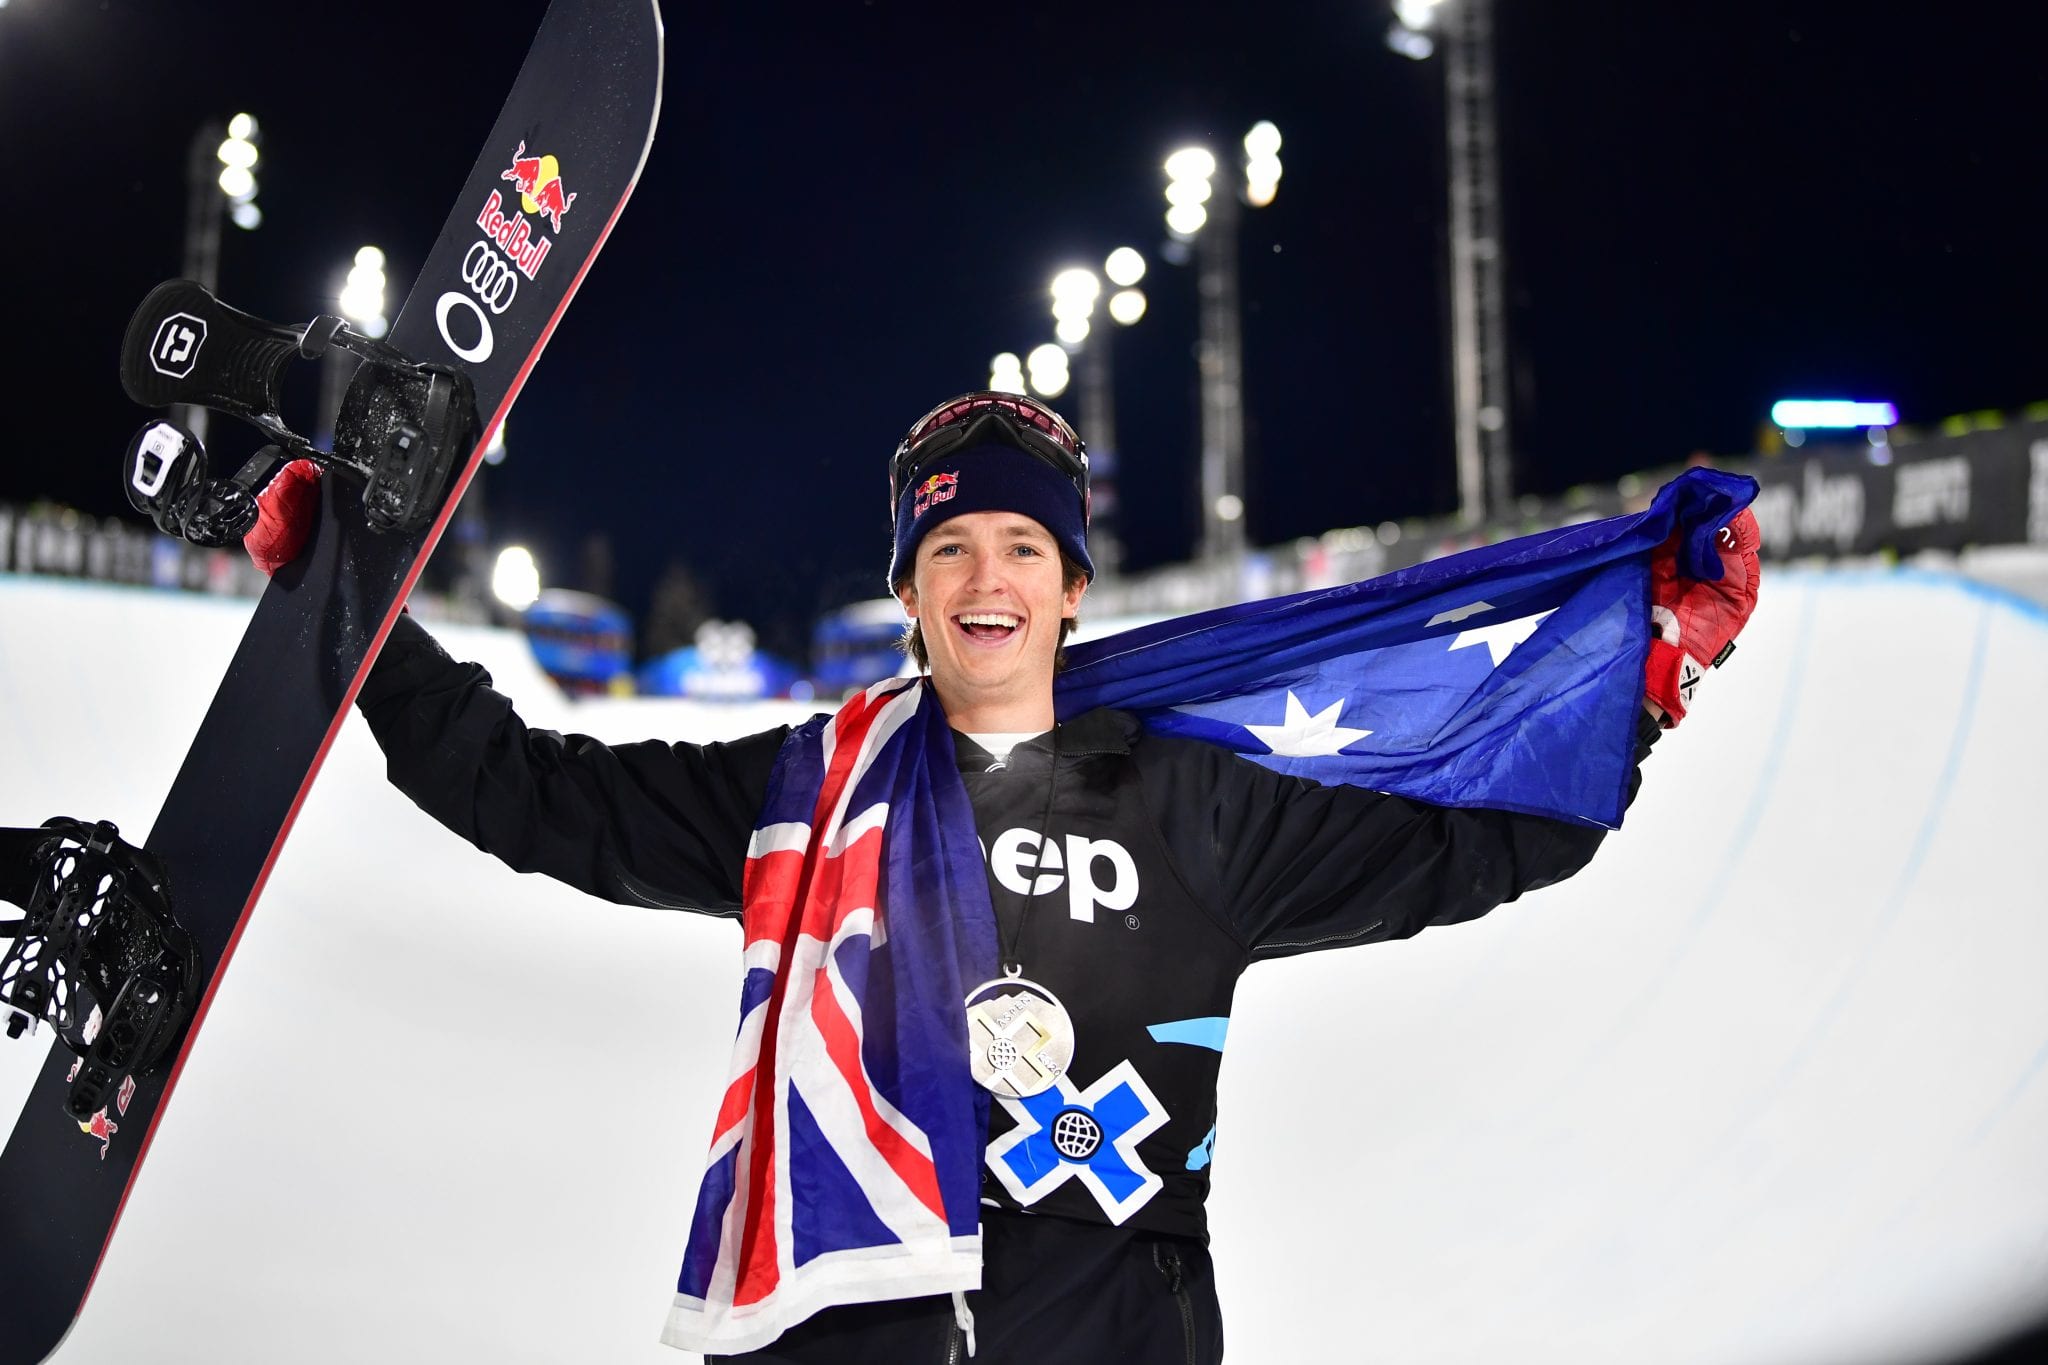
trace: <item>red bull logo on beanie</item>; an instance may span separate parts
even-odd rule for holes
[[[934,505],[951,500],[956,496],[959,476],[955,473],[939,473],[929,477],[917,487],[913,502],[913,518],[921,517]]]

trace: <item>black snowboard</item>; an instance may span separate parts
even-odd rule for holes
[[[439,518],[413,535],[372,530],[357,485],[332,476],[323,482],[321,521],[307,549],[266,591],[146,842],[168,869],[174,912],[199,945],[205,981],[200,1005],[176,1058],[123,1092],[87,1133],[64,1112],[73,1055],[55,1046],[0,1158],[0,1365],[41,1361],[56,1348],[80,1311],[134,1176],[233,949],[315,775],[396,615],[497,427],[631,193],[651,143],[662,84],[661,24],[656,0],[554,0],[483,150],[386,341],[415,361],[459,367],[473,386],[478,429],[457,453]]]

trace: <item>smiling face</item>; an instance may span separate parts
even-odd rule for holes
[[[1062,621],[1075,615],[1087,584],[1083,580],[1066,589],[1057,541],[1038,521],[1010,512],[977,512],[952,517],[924,536],[916,548],[911,579],[897,590],[906,612],[920,623],[933,685],[953,727],[970,733],[1040,732],[1053,725],[1052,680]]]

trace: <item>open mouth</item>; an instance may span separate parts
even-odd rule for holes
[[[960,629],[971,638],[985,643],[999,643],[1008,639],[1021,628],[1021,618],[1007,613],[995,612],[964,613],[954,619]]]

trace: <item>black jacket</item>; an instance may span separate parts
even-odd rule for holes
[[[1056,992],[1076,1022],[1077,1051],[1062,1090],[994,1107],[983,1197],[1004,1207],[1202,1237],[1221,1050],[1237,976],[1255,959],[1411,936],[1426,926],[1467,920],[1582,868],[1604,832],[1500,811],[1449,808],[1285,776],[1206,744],[1149,735],[1126,713],[1096,710],[1014,750],[1003,764],[958,733],[954,745],[986,854],[1001,941],[1016,942],[1025,975]],[[415,622],[402,618],[358,699],[400,788],[436,819],[517,870],[543,873],[611,901],[738,917],[746,850],[786,728],[727,743],[606,743],[526,728],[480,667],[453,662]],[[1657,733],[1647,722],[1639,732],[1639,760]]]

